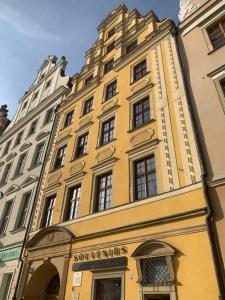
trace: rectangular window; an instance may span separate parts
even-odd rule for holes
[[[137,40],[135,40],[135,41],[128,45],[126,49],[127,54],[133,51],[137,46]]]
[[[78,137],[78,139],[76,151],[75,157],[77,158],[82,156],[83,155],[87,153],[87,149],[88,137],[89,133],[86,133]]]
[[[51,79],[49,80],[48,80],[46,84],[45,89],[48,89],[50,87],[51,83]]]
[[[93,74],[91,75],[85,79],[84,87],[85,86],[86,86],[92,82],[93,78]]]
[[[44,143],[40,143],[42,144],[37,145],[34,156],[33,166],[40,164],[42,161],[43,154],[44,150]]]
[[[79,206],[80,200],[80,195],[81,185],[77,185],[77,186],[70,188],[69,190],[67,202],[65,216],[65,221],[74,219],[78,217]]]
[[[21,229],[25,228],[25,223],[28,212],[30,197],[31,199],[31,192],[29,193],[25,193],[27,194],[23,195],[23,199],[22,199],[20,208],[18,217],[15,225],[15,229]]]
[[[86,115],[88,113],[92,110],[93,102],[93,96],[91,97],[84,102],[83,111],[82,115]]]
[[[101,176],[97,177],[97,189],[96,200],[95,211],[102,211],[108,209],[112,206],[112,174],[111,172]]]
[[[73,119],[74,111],[71,111],[67,113],[65,119],[63,128],[65,128],[71,125]]]
[[[4,208],[3,213],[1,220],[0,227],[0,235],[3,235],[6,231],[8,224],[11,212],[13,201],[7,201]]]
[[[49,109],[46,113],[45,120],[44,121],[44,125],[50,123],[52,120],[53,122],[54,114],[54,109],[53,108]]]
[[[33,121],[31,125],[29,130],[28,135],[29,136],[35,133],[37,125],[37,120],[36,120],[34,121]]]
[[[2,297],[1,300],[5,300],[9,299],[8,296],[9,296],[9,292],[12,279],[13,273],[7,273],[3,275],[3,277],[0,289],[2,293],[1,292]]]
[[[220,79],[220,85],[223,92],[224,98],[225,96],[225,79],[224,77],[221,81]]]
[[[135,183],[135,200],[140,200],[148,198],[153,196],[157,194],[156,174],[155,163],[155,159],[153,154],[152,156],[142,159],[134,163],[134,167]]]
[[[214,49],[216,49],[225,44],[225,19],[221,19],[223,20],[218,21],[208,28],[207,30],[209,37],[210,40]]]
[[[11,169],[12,163],[10,163],[6,165],[1,179],[1,184],[3,184],[7,183],[7,182],[9,175]]]
[[[117,80],[115,80],[106,86],[105,95],[105,101],[109,100],[111,98],[116,95],[117,89]]]
[[[64,160],[66,154],[66,150],[67,146],[65,144],[63,147],[59,148],[57,152],[55,161],[54,168],[55,169],[59,168],[63,166]]]
[[[27,153],[23,153],[19,158],[17,166],[15,172],[14,176],[18,176],[23,174],[24,166],[25,166],[26,158]]]
[[[138,80],[144,76],[146,75],[147,71],[147,66],[146,59],[144,59],[144,60],[135,66],[134,65],[133,72],[133,81],[137,81]]]
[[[106,49],[106,53],[108,53],[112,51],[115,47],[115,40],[109,44]]]
[[[104,122],[103,122],[102,126],[101,135],[101,145],[103,145],[111,141],[112,139],[113,141],[114,135],[114,129],[115,123],[115,119],[114,117],[112,118],[111,119]]]
[[[138,127],[147,122],[150,121],[150,106],[149,97],[147,97],[134,104],[133,108],[134,124],[134,128]]]
[[[112,29],[108,31],[108,38],[109,38],[115,34],[116,32],[116,30],[114,26]]]
[[[42,226],[41,226],[42,228],[50,226],[52,221],[53,213],[55,204],[56,196],[57,195],[54,195],[47,198],[46,199],[45,205],[43,213]]]
[[[8,154],[11,144],[12,141],[11,140],[7,142],[3,152],[3,156],[7,154]]]
[[[20,144],[21,144],[21,143],[23,132],[19,132],[16,138],[15,145],[13,146],[16,146]]]
[[[104,69],[104,74],[108,73],[109,71],[113,69],[114,63],[114,59],[113,58],[110,60],[106,63],[105,62]]]
[[[121,300],[122,295],[121,286],[121,278],[108,278],[106,279],[96,279],[95,281],[94,296],[94,300]]]

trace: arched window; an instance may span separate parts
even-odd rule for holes
[[[175,253],[175,249],[166,243],[157,240],[153,240],[144,243],[139,246],[134,252],[132,256],[136,261],[137,265],[138,277],[138,282],[140,286],[140,299],[154,299],[154,295],[157,295],[157,299],[166,299],[175,300],[176,298],[174,280],[174,273],[172,263],[172,257]]]

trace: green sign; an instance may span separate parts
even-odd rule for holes
[[[21,247],[13,247],[15,248],[5,249],[0,251],[0,263],[3,262],[9,261],[13,260],[18,259],[19,255],[20,255]]]

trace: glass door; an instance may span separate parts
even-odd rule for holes
[[[121,278],[112,278],[110,279],[96,279],[95,282],[95,295],[94,300],[121,300]]]

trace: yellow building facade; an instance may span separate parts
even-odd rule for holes
[[[207,208],[201,181],[201,170],[184,87],[174,34],[175,25],[169,18],[160,22],[152,11],[142,17],[137,10],[129,11],[122,4],[115,11],[111,12],[98,28],[99,38],[86,53],[86,63],[79,74],[73,75],[73,86],[70,93],[64,100],[58,111],[58,120],[41,190],[38,197],[31,230],[25,252],[24,265],[18,290],[18,299],[126,300],[131,299],[188,300],[192,299],[207,300],[217,299],[217,285],[206,224]]]

